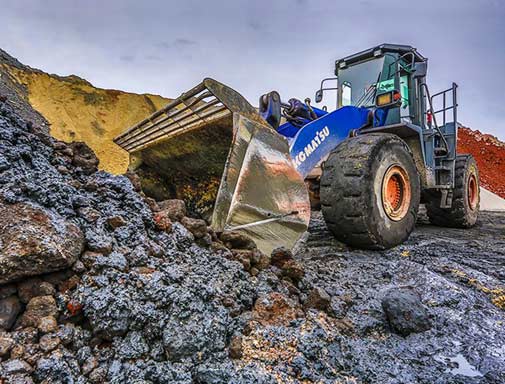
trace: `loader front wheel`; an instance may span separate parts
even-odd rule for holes
[[[340,144],[330,155],[323,165],[320,190],[322,212],[328,228],[338,240],[357,248],[374,249],[386,249],[400,244],[406,240],[414,228],[420,199],[420,181],[413,157],[406,143],[395,135],[377,133],[349,138]]]
[[[472,155],[463,154],[456,157],[454,186],[452,204],[451,208],[440,208],[441,194],[439,191],[427,191],[425,200],[427,213],[431,223],[438,226],[460,228],[469,228],[476,224],[480,206],[480,190],[478,169],[475,160]]]

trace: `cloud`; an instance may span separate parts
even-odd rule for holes
[[[156,55],[149,55],[145,56],[145,59],[149,61],[162,61],[162,58],[160,56]]]
[[[251,20],[253,21],[249,21],[247,24],[252,30],[257,31],[261,30],[262,27],[261,26],[259,22],[255,20]]]
[[[178,38],[174,41],[174,45],[177,47],[186,47],[191,46],[198,45],[198,41],[197,43],[196,41],[184,38]]]
[[[197,41],[185,38],[176,38],[176,39],[170,42],[165,41],[161,42],[155,44],[155,47],[161,49],[169,50],[173,48],[182,49],[190,47],[193,47],[198,45]]]
[[[124,62],[133,62],[135,60],[135,56],[126,54],[127,55],[122,55],[120,56],[120,60]]]

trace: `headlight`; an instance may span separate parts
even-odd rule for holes
[[[401,93],[395,90],[390,92],[389,92],[378,95],[377,94],[376,101],[376,106],[385,106],[393,104],[396,104],[401,102]]]
[[[383,106],[391,103],[392,99],[392,95],[391,92],[387,92],[389,93],[382,94],[377,96],[376,103],[377,106]]]

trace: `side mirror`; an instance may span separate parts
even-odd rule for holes
[[[324,90],[320,89],[316,92],[315,97],[315,102],[318,103],[322,101],[323,97],[323,91]]]
[[[415,70],[413,74],[414,78],[421,78],[426,76],[427,72],[427,62],[419,62],[415,64],[414,68]]]

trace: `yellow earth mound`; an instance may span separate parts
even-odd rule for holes
[[[128,165],[128,153],[113,143],[112,139],[131,125],[143,119],[156,110],[167,104],[170,100],[157,95],[128,93],[116,90],[107,90],[94,87],[86,81],[76,76],[61,77],[38,71],[26,70],[10,67],[9,72],[18,82],[26,87],[30,104],[51,123],[50,132],[53,137],[66,142],[77,141],[83,141],[93,149],[100,161],[99,168],[117,174],[124,173]]]

